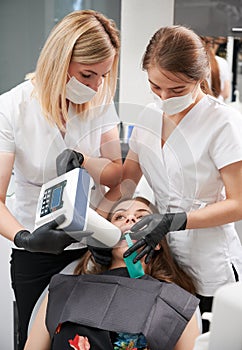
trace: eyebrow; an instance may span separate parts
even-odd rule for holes
[[[149,79],[148,78],[149,83],[150,83],[155,86],[158,87],[160,87],[158,85],[153,82]]]
[[[148,209],[138,209],[135,211],[135,213],[140,212],[149,212],[147,213],[153,214],[151,213],[153,212]],[[120,208],[121,209],[118,209],[112,213],[112,218],[114,215],[115,214],[119,212],[126,212],[127,210],[128,209],[124,209]]]
[[[179,85],[181,86],[177,86],[168,88],[170,90],[181,89],[185,87],[185,85]],[[149,79],[148,78],[149,83],[150,83],[156,87],[160,88],[159,87],[159,86],[153,82]]]

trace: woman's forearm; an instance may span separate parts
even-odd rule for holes
[[[122,176],[122,163],[121,159],[116,160],[112,161],[110,159],[104,158],[96,158],[92,157],[84,156],[85,160],[83,164],[83,167],[87,170],[94,180],[95,182],[110,187],[108,188],[112,188],[116,186],[120,183]]]
[[[226,199],[226,200],[215,203],[198,210],[192,211],[187,214],[187,223],[186,228],[188,229],[201,228],[205,228],[218,226],[237,221],[242,220],[242,214],[241,205],[242,205],[239,201],[232,199]]]
[[[6,238],[12,241],[13,241],[14,238],[16,233],[24,228],[15,218],[8,209],[5,204],[1,201],[0,202],[0,234]]]

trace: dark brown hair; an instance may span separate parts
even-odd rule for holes
[[[154,66],[158,68],[163,69],[178,75],[182,75],[188,81],[201,81],[201,87],[205,93],[210,93],[207,82],[210,72],[210,68],[208,56],[200,37],[191,30],[182,26],[161,27],[151,38],[143,57],[142,68],[146,70]]]
[[[221,92],[221,88],[220,73],[219,66],[215,56],[215,50],[213,46],[214,42],[213,38],[207,37],[201,37],[201,38],[203,42],[209,58],[211,70],[211,89],[213,96],[217,97],[219,96]]]
[[[154,254],[150,262],[146,266],[145,273],[159,280],[175,283],[186,290],[195,295],[195,287],[192,280],[190,276],[186,273],[182,269],[173,258],[166,240],[164,237],[160,243],[161,249],[154,252]],[[75,274],[96,274],[101,273],[109,269],[107,267],[96,263],[93,257],[90,252],[87,252],[82,258],[75,270]],[[114,205],[111,211],[112,212],[117,205],[122,202],[130,200],[139,201],[146,204],[150,208],[153,213],[157,211],[156,207],[146,199],[142,197],[137,197],[135,198],[126,198],[119,201]]]

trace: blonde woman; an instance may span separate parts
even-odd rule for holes
[[[119,138],[117,125],[119,121],[112,100],[115,94],[120,44],[118,31],[113,21],[95,11],[86,10],[70,13],[53,28],[40,54],[35,72],[29,75],[28,80],[0,96],[0,233],[8,239],[14,242],[11,264],[11,277],[17,305],[19,320],[19,350],[23,349],[27,334],[28,324],[32,310],[38,298],[48,283],[52,275],[80,256],[85,249],[80,250],[80,244],[70,245],[74,242],[64,231],[56,229],[57,225],[55,221],[35,232],[34,228],[35,212],[40,189],[42,184],[57,176],[56,165],[56,158],[68,149],[76,151],[82,165],[94,179],[96,189],[91,197],[91,203],[94,207],[101,198],[104,186],[111,188],[120,182],[122,168]],[[16,197],[14,210],[11,214],[5,205],[6,194],[13,168],[15,177],[15,191]],[[63,250],[68,246],[68,250]]]

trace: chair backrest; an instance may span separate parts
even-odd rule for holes
[[[210,328],[210,334],[209,345],[208,350],[226,350],[230,349],[237,350],[242,350],[242,333],[241,329],[242,313],[242,282],[237,283],[232,283],[219,288],[215,294],[212,311],[212,320]]]

